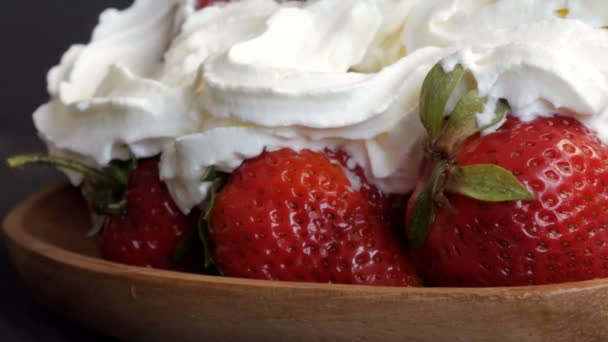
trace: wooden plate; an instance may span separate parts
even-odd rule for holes
[[[86,212],[78,192],[65,185],[52,187],[25,200],[8,217],[4,223],[7,243],[16,266],[26,283],[40,300],[56,312],[106,334],[125,339],[168,341],[178,340],[265,341],[275,340],[306,341],[316,340],[333,341],[585,341],[608,340],[608,280],[600,280],[551,286],[479,289],[424,288],[414,289],[284,283],[201,276],[130,267],[103,261],[96,254],[94,242],[83,237],[89,225]]]

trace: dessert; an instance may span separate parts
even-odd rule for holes
[[[429,286],[466,285],[482,286],[536,284],[604,277],[604,216],[599,212],[603,207],[604,145],[608,135],[605,120],[608,74],[603,65],[608,45],[608,8],[600,1],[574,1],[342,0],[292,1],[252,0],[234,1],[137,0],[129,10],[104,12],[89,44],[72,47],[48,76],[51,101],[34,112],[34,121],[53,158],[32,157],[11,160],[14,166],[35,162],[53,162],[64,168],[75,185],[97,190],[90,205],[98,215],[109,215],[99,236],[103,254],[112,260],[154,267],[175,268],[199,252],[199,263],[209,267],[213,261],[221,275],[269,279],[393,285],[419,285],[409,261],[410,257]],[[537,148],[518,150],[519,139],[532,138],[516,130],[537,129],[539,137],[565,122],[570,124],[560,132],[572,134],[572,157],[554,161],[569,164],[567,172],[544,155],[553,148],[569,153],[560,142],[540,140]],[[141,235],[149,224],[162,224],[158,231],[178,225],[171,236]],[[124,246],[142,243],[155,253],[126,255]],[[554,177],[573,196],[563,199],[550,185]],[[486,148],[498,139],[508,140],[493,159]],[[389,214],[414,190],[409,207],[396,208],[400,215]],[[157,208],[169,210],[168,217],[150,220]],[[589,150],[594,155],[579,162],[578,152]],[[159,158],[157,178],[152,177],[154,158]],[[121,232],[129,227],[138,233],[126,238]],[[522,171],[519,164],[539,160]],[[133,203],[133,197],[143,199],[144,207]],[[151,184],[163,194],[145,190]],[[590,182],[582,193],[577,184]],[[531,215],[524,220],[515,209]],[[577,229],[565,230],[573,220]],[[406,234],[410,248],[400,241]],[[349,197],[335,204],[333,198]]]
[[[437,113],[439,126],[433,131],[431,106],[421,105],[421,111],[430,135],[420,183],[410,201],[407,219],[413,260],[428,285],[457,286],[517,286],[567,282],[608,276],[608,265],[604,263],[608,237],[605,213],[608,209],[608,168],[608,147],[598,139],[596,134],[574,119],[559,116],[538,118],[525,123],[511,114],[497,131],[480,137],[475,117],[485,103],[473,90],[460,99],[445,121],[443,110]],[[438,70],[440,82],[463,74],[461,68],[446,74]],[[497,108],[497,120],[503,120],[506,107],[502,102]],[[424,88],[436,85],[427,82]],[[422,96],[431,96],[423,90]]]

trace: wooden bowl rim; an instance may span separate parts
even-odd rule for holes
[[[331,292],[356,295],[404,295],[420,297],[444,297],[448,296],[479,297],[493,297],[518,298],[542,295],[547,296],[600,288],[608,286],[608,279],[600,279],[551,285],[543,285],[516,287],[464,288],[437,287],[433,288],[424,288],[377,287],[354,285],[325,284],[286,282],[246,279],[192,274],[136,267],[115,263],[65,250],[40,239],[24,230],[24,219],[38,203],[52,197],[57,193],[64,191],[71,185],[64,183],[60,183],[49,187],[21,201],[5,218],[3,224],[3,231],[7,238],[20,247],[47,259],[79,269],[104,274],[108,276],[129,278],[141,281],[165,283],[173,283],[178,282],[203,288],[207,285],[233,287],[267,288],[272,289],[276,288]]]

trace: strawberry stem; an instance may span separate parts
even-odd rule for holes
[[[426,77],[421,91],[420,102],[420,119],[428,134],[425,160],[435,165],[428,181],[416,198],[409,223],[409,241],[412,248],[420,248],[427,239],[429,227],[433,222],[437,211],[445,207],[451,208],[445,192],[455,193],[485,202],[502,202],[522,200],[533,200],[534,196],[528,190],[511,172],[497,165],[490,164],[459,166],[456,157],[461,146],[467,139],[501,121],[511,108],[505,100],[499,99],[490,103],[487,98],[479,96],[477,89],[470,90],[458,100],[455,107],[445,118],[447,102],[454,94],[466,71],[461,65],[457,65],[452,71],[446,72],[440,63],[433,67]],[[487,109],[494,111],[494,116],[484,125],[480,125],[477,119],[477,115]]]
[[[102,171],[79,162],[65,158],[45,156],[38,154],[29,154],[27,155],[21,155],[12,157],[7,159],[7,163],[10,168],[20,168],[26,166],[35,164],[50,165],[57,167],[74,171],[93,181],[108,184],[115,186],[124,186],[122,179],[118,179],[108,175]]]

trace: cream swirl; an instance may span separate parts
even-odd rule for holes
[[[225,52],[209,57],[200,69],[197,85],[199,105],[206,117],[205,129],[198,133],[178,138],[173,147],[166,150],[163,156],[162,173],[179,205],[185,210],[204,199],[208,185],[199,180],[208,167],[214,166],[229,173],[246,159],[258,155],[264,151],[283,148],[322,150],[325,146],[347,150],[356,162],[364,167],[369,178],[387,192],[404,192],[410,190],[416,180],[420,151],[416,148],[423,133],[418,122],[417,110],[418,94],[424,75],[441,56],[441,49],[430,48],[419,51],[375,73],[364,74],[349,71],[352,67],[364,62],[370,47],[389,30],[380,30],[392,8],[403,7],[399,1],[356,1],[324,0],[297,6],[291,4],[277,8],[262,23],[255,36],[232,45]],[[401,25],[392,25],[391,29],[398,30]]]
[[[480,93],[493,99],[506,98],[517,115],[527,120],[557,112],[578,117],[608,141],[608,68],[602,65],[608,54],[608,33],[600,28],[608,24],[608,6],[602,0],[428,0],[319,0],[302,3],[267,0],[246,0],[212,6],[194,13],[192,1],[138,0],[131,9],[104,15],[90,45],[73,47],[65,56],[61,66],[49,73],[49,89],[54,99],[35,113],[36,126],[54,151],[73,153],[102,165],[114,158],[124,158],[130,148],[139,158],[162,152],[161,175],[181,209],[185,212],[204,201],[209,185],[200,179],[211,166],[230,173],[244,161],[265,151],[284,148],[321,150],[328,147],[345,149],[366,170],[367,176],[385,192],[408,192],[416,182],[421,154],[420,142],[424,134],[418,118],[418,103],[421,84],[430,67],[441,60],[446,69],[462,63],[470,72]],[[478,116],[485,121],[489,110]]]
[[[465,47],[443,61],[444,66],[449,69],[456,64],[461,64],[474,75],[480,94],[494,99],[503,98],[508,99],[513,114],[528,122],[539,116],[558,114],[576,117],[598,133],[601,138],[608,142],[608,69],[604,62],[608,57],[608,32],[595,29],[576,20],[551,19],[528,25],[523,25],[513,30],[497,32],[490,36],[485,44]]]
[[[48,142],[52,154],[62,151],[92,164],[103,165],[116,158],[128,158],[131,151],[138,157],[146,157],[158,154],[168,139],[195,131],[200,121],[196,111],[191,87],[174,88],[152,79],[162,62],[163,56],[174,34],[175,28],[181,26],[177,19],[189,15],[188,7],[193,6],[186,1],[148,0],[136,2],[131,8],[123,11],[109,10],[104,12],[89,44],[73,46],[64,56],[60,65],[50,71],[48,77],[49,91],[52,97],[49,103],[40,107],[34,114],[34,122],[42,137]]]

